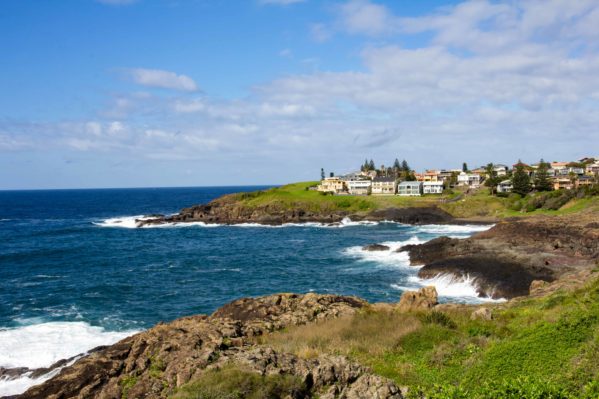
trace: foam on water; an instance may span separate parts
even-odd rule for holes
[[[138,215],[136,216],[127,216],[110,218],[96,222],[92,222],[94,225],[102,227],[132,228],[151,228],[196,227],[224,227],[222,226],[249,228],[274,228],[297,227],[335,228],[362,226],[376,226],[380,222],[370,221],[353,221],[347,217],[338,223],[320,223],[316,222],[294,223],[287,223],[279,225],[272,225],[256,223],[243,223],[227,225],[227,224],[206,223],[201,221],[195,222],[173,222],[140,226],[139,221],[154,219],[150,216]]]
[[[478,232],[489,230],[494,225],[435,225],[434,224],[430,225],[418,226],[417,228],[419,232],[427,233],[432,234],[453,235],[458,234],[467,234],[469,235]]]
[[[47,367],[59,360],[71,358],[98,346],[112,344],[138,331],[112,332],[106,331],[100,327],[95,327],[83,322],[46,322],[48,323],[35,324],[12,328],[0,328],[0,367],[10,368],[21,367],[27,367],[31,369]],[[54,370],[33,380],[28,373],[16,379],[0,379],[0,396],[15,395],[23,392],[29,387],[40,383],[56,375],[60,370]]]
[[[362,246],[355,246],[347,248],[343,251],[343,254],[363,262],[374,262],[386,266],[390,266],[406,268],[417,270],[415,266],[410,266],[410,260],[407,252],[397,252],[397,250],[403,246],[411,244],[421,244],[427,241],[414,236],[409,239],[402,241],[394,241],[382,242],[381,244],[390,248],[388,250],[378,251],[372,251],[364,250]]]
[[[401,290],[415,290],[427,286],[434,286],[440,298],[450,299],[453,302],[475,303],[490,302],[504,302],[506,299],[495,299],[488,297],[480,297],[477,291],[477,284],[476,279],[468,275],[462,278],[448,274],[442,274],[428,279],[422,279],[414,275],[407,278],[407,285],[393,284],[390,287]]]
[[[137,331],[113,332],[105,331],[104,328],[92,326],[84,322],[49,322],[36,324],[13,328],[0,328],[0,366],[9,368],[20,367],[36,368],[47,367],[59,360],[75,356],[97,346],[111,344],[132,334]]]

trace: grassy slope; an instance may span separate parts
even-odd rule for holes
[[[263,338],[263,343],[307,357],[323,353],[342,354],[371,367],[377,373],[393,379],[400,385],[410,386],[413,392],[419,387],[432,398],[467,397],[498,397],[492,387],[505,382],[510,391],[520,384],[526,392],[542,389],[559,391],[563,396],[547,396],[528,394],[501,397],[578,397],[599,398],[599,283],[596,279],[585,288],[572,293],[560,292],[544,298],[529,299],[501,306],[494,310],[494,319],[490,321],[470,320],[471,308],[463,307],[442,313],[424,314],[404,314],[380,310],[368,310],[352,318],[324,322],[315,326],[300,326]],[[433,394],[436,384],[442,384],[437,395]]]
[[[468,194],[455,201],[447,201],[457,197],[461,192],[457,190],[450,194],[438,195],[428,195],[420,197],[378,196],[341,196],[323,195],[315,191],[307,191],[308,187],[318,184],[318,182],[302,182],[253,193],[238,193],[235,198],[248,208],[270,206],[280,209],[303,209],[315,212],[321,212],[343,210],[354,213],[365,213],[373,210],[394,207],[415,207],[436,205],[456,217],[463,218],[502,218],[512,216],[524,216],[540,214],[555,215],[575,212],[590,208],[599,209],[599,197],[592,198],[576,199],[571,201],[557,211],[539,210],[525,213],[509,209],[510,201],[506,198],[501,198],[489,195],[487,189],[483,188],[472,194]]]

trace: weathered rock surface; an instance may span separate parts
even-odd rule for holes
[[[433,286],[426,286],[417,291],[404,291],[396,308],[400,311],[425,310],[432,308],[438,304],[438,296],[436,288]]]
[[[471,320],[491,320],[493,319],[493,315],[491,309],[484,307],[476,310],[472,312],[471,316]]]
[[[209,368],[218,367],[228,362],[234,362],[260,373],[288,373],[303,378],[313,393],[327,387],[322,397],[349,398],[373,397],[384,398],[401,398],[400,390],[390,381],[371,374],[368,370],[341,357],[330,357],[324,356],[308,360],[253,345],[252,337],[293,325],[353,314],[368,303],[358,298],[329,295],[305,294],[307,295],[281,294],[252,299],[246,298],[235,301],[219,309],[211,316],[202,315],[182,318],[167,324],[160,324],[146,331],[127,338],[111,346],[99,348],[70,366],[64,368],[56,377],[30,389],[18,397],[51,399],[66,398],[122,398],[124,386],[127,386],[127,398],[165,398],[178,387],[199,377]]]
[[[418,271],[421,278],[430,278],[447,273],[457,279],[474,278],[479,295],[497,298],[510,298],[529,294],[532,281],[553,282],[563,276],[590,269],[599,257],[599,228],[587,221],[598,217],[592,214],[558,217],[537,217],[518,220],[508,220],[500,222],[491,229],[466,239],[438,238],[421,245],[410,245],[402,247],[398,251],[408,251],[413,265],[425,265]]]
[[[362,246],[362,250],[369,251],[374,251],[372,252],[379,251],[386,251],[390,250],[390,247],[385,245],[379,244],[370,244],[363,247]]]

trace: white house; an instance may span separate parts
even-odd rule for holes
[[[442,194],[444,187],[444,183],[441,181],[427,181],[423,182],[423,193],[426,194]]]
[[[352,179],[345,182],[347,186],[350,195],[366,195],[370,194],[372,182],[371,180],[356,180]]]
[[[422,195],[423,191],[423,183],[416,181],[405,181],[398,184],[398,195],[403,196],[418,196]]]
[[[391,195],[395,194],[396,190],[396,182],[394,177],[377,177],[372,180],[372,186],[371,191],[373,195]]]
[[[503,180],[505,181],[501,181],[497,186],[497,192],[500,193],[509,193],[512,191],[513,187],[511,180]]]
[[[481,176],[477,174],[470,174],[463,172],[461,172],[457,177],[458,185],[461,186],[479,187],[480,185],[481,180]]]
[[[495,164],[493,169],[499,177],[506,176],[509,170],[508,166],[503,164]]]

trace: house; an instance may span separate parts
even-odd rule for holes
[[[565,177],[558,177],[553,180],[554,188],[554,190],[566,189],[569,190],[574,188],[575,187],[575,183],[569,178]]]
[[[439,177],[441,171],[437,170],[426,170],[424,174],[424,180],[422,181],[429,182],[436,182],[440,180]]]
[[[423,193],[426,194],[442,194],[444,187],[444,183],[441,181],[427,181],[423,182]]]
[[[511,193],[513,188],[512,181],[508,179],[509,180],[504,180],[500,182],[497,186],[497,192],[500,193]]]
[[[506,176],[508,173],[509,169],[507,165],[501,164],[495,164],[493,169],[498,177]]]
[[[350,195],[366,195],[370,194],[371,190],[372,181],[363,179],[353,179],[345,182],[347,186]]]
[[[594,177],[590,176],[579,176],[576,181],[575,183],[576,187],[581,187],[592,186],[595,182],[595,181]]]
[[[404,181],[398,184],[398,195],[403,196],[418,196],[422,195],[423,191],[423,183],[416,181]]]
[[[475,174],[471,173],[461,172],[457,177],[458,185],[461,186],[469,186],[475,188],[480,186],[481,181],[481,177],[479,174]]]
[[[322,180],[320,185],[317,186],[317,191],[328,193],[338,194],[344,192],[346,189],[345,182],[339,177],[336,176],[332,177],[328,177]]]
[[[592,164],[588,164],[586,167],[586,174],[589,175],[594,175],[599,174],[599,162],[596,162]]]
[[[395,195],[397,186],[396,181],[394,177],[377,177],[372,180],[372,184],[371,193],[374,195]]]

